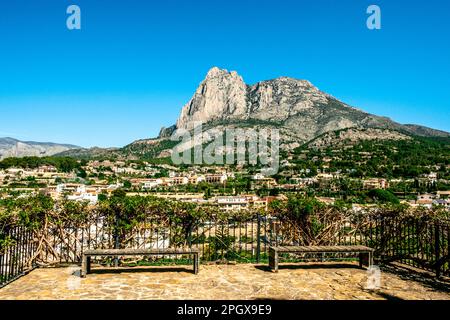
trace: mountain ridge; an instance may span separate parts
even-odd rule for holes
[[[198,121],[205,123],[219,120],[226,121],[246,121],[250,119],[277,122],[283,122],[286,127],[297,133],[296,137],[305,142],[312,139],[316,136],[326,132],[358,126],[367,127],[383,127],[403,130],[413,134],[427,136],[450,136],[447,132],[418,125],[403,125],[394,121],[387,117],[374,115],[349,105],[318,89],[310,81],[283,76],[270,80],[261,81],[251,85],[245,84],[243,78],[234,71],[229,72],[214,66],[208,72],[205,78],[198,87],[192,98],[183,108],[175,126],[178,129],[192,129],[194,122]],[[167,132],[163,131],[161,136],[167,136]]]
[[[69,144],[63,144],[50,142],[23,141],[13,138],[9,137],[0,138],[0,160],[10,157],[38,156],[41,157],[48,156],[52,156],[68,150],[79,149],[81,148],[75,145]]]

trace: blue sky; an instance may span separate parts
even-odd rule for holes
[[[402,123],[415,123],[450,131],[450,21],[448,17],[450,3],[445,0],[411,1],[357,0],[184,0],[152,1],[130,0],[125,1],[111,0],[16,0],[0,2],[0,136],[10,136],[25,140],[64,142],[85,146],[122,146],[136,139],[156,136],[162,125],[169,126],[175,122],[183,105],[188,101],[208,70],[212,65],[236,71],[250,84],[280,76],[288,76],[309,80],[321,89],[350,104],[372,113],[391,117]],[[366,28],[366,9],[371,4],[380,5],[382,12],[382,29],[374,32]],[[71,4],[79,5],[82,12],[82,30],[70,31],[66,28],[66,8]]]

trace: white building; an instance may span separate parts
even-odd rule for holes
[[[164,183],[163,179],[159,178],[157,179],[149,179],[145,181],[142,182],[142,188],[147,189],[152,189],[164,184]]]
[[[265,176],[264,175],[260,173],[257,173],[251,177],[253,178],[251,179],[256,180],[261,180],[265,179]]]
[[[93,205],[97,203],[98,201],[98,194],[86,193],[82,193],[80,194],[71,195],[67,196],[68,201],[69,200],[76,201],[89,201],[89,203]]]
[[[247,208],[249,203],[248,199],[245,197],[233,196],[229,196],[231,197],[217,197],[217,203],[221,209],[228,211],[235,210],[239,210]]]

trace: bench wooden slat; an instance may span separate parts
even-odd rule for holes
[[[91,257],[98,256],[128,256],[151,255],[163,255],[180,254],[193,255],[194,257],[193,261],[194,273],[198,275],[199,269],[199,249],[189,248],[169,248],[167,249],[109,249],[87,250],[86,249],[83,253],[81,275],[81,277],[86,277],[87,274],[90,273],[91,267]]]
[[[373,264],[373,256],[375,249],[360,245],[355,245],[353,246],[278,246],[269,248],[269,268],[278,273],[279,253],[359,253],[360,267],[366,265],[370,268]]]
[[[176,249],[170,248],[172,249],[110,249],[88,250],[84,251],[83,254],[88,255],[94,256],[101,255],[140,255],[171,254],[198,254],[200,250],[196,249],[184,249],[182,248]]]
[[[283,253],[306,253],[339,252],[373,252],[374,249],[364,246],[279,246],[277,247],[272,247],[275,251]]]

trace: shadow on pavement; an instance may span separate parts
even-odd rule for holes
[[[175,272],[194,273],[194,271],[188,267],[185,268],[181,267],[161,267],[155,268],[157,267],[121,267],[115,268],[113,267],[109,268],[101,267],[93,268],[89,274],[110,274],[133,273],[158,273]]]
[[[358,265],[346,264],[339,263],[331,264],[323,264],[319,263],[311,264],[304,264],[300,263],[292,264],[285,263],[287,264],[280,264],[279,266],[279,270],[288,269],[303,269],[307,270],[316,269],[360,269]],[[267,266],[262,265],[258,265],[254,268],[264,271],[271,271],[271,269]]]
[[[384,272],[388,272],[396,275],[404,280],[417,282],[424,286],[440,292],[450,293],[450,278],[442,278],[438,279],[432,274],[426,272],[415,270],[411,268],[404,266],[396,264],[389,264],[381,266],[381,270]]]

